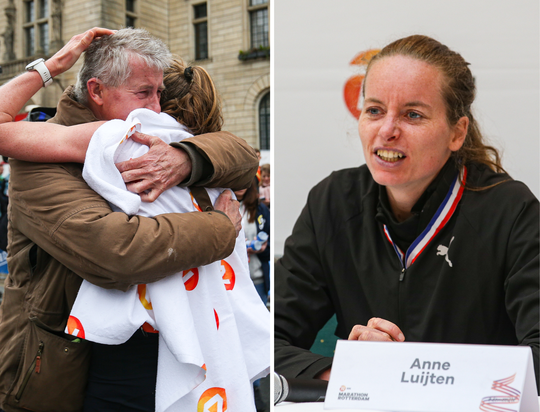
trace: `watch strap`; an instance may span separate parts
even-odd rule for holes
[[[42,79],[44,87],[46,87],[51,84],[53,79],[48,69],[45,64],[44,60],[40,59],[37,64],[29,66],[27,70],[33,70],[37,71],[40,75]]]

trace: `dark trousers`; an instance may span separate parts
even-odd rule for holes
[[[92,360],[89,373],[89,378],[84,407],[84,412],[107,412],[120,411],[155,412],[155,393],[157,370],[158,334],[144,332],[139,329],[126,343],[119,345],[105,345],[93,343],[92,348]]]

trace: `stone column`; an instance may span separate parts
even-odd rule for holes
[[[62,37],[62,0],[52,0],[52,9],[51,18],[52,22],[51,33],[50,53],[51,55],[62,48],[64,44]]]
[[[16,58],[14,51],[14,44],[15,22],[15,17],[16,9],[13,0],[10,0],[8,6],[4,9],[7,20],[7,25],[5,30],[2,34],[4,41],[4,45],[5,49],[3,59],[5,62],[15,60]]]

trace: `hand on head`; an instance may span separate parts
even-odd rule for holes
[[[406,339],[398,326],[391,322],[380,318],[372,318],[368,321],[367,326],[359,325],[354,326],[347,340],[374,341],[395,341],[402,342]]]
[[[95,38],[96,39],[102,36],[114,34],[114,31],[108,29],[95,27],[81,34],[75,36],[46,62],[46,65],[53,78],[71,68]]]

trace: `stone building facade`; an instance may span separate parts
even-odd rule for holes
[[[200,65],[207,69],[213,78],[222,97],[225,122],[224,128],[242,138],[255,148],[269,149],[270,126],[270,51],[268,27],[269,15],[268,0],[74,0],[0,0],[0,65],[2,69],[0,85],[23,71],[26,65],[37,58],[50,56],[73,36],[95,26],[117,29],[128,26],[143,28],[165,41],[172,53],[195,65]],[[55,106],[64,88],[75,81],[81,63],[77,63],[72,69],[55,79],[53,84],[37,93],[29,103],[41,106]]]

